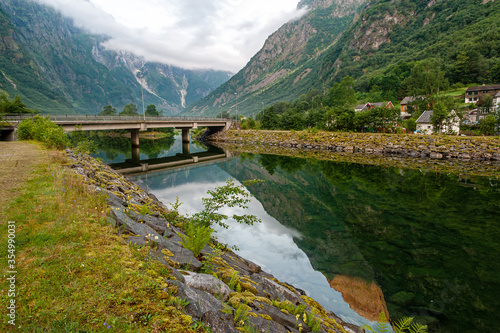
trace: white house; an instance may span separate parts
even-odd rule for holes
[[[416,121],[416,128],[418,132],[425,134],[430,134],[434,133],[434,127],[432,123],[431,118],[433,114],[433,111],[424,111],[421,115]],[[460,120],[455,111],[452,110],[448,119],[444,121],[443,125],[441,129],[441,133],[454,134],[458,134],[460,130],[459,126],[460,124]]]
[[[495,112],[499,106],[500,104],[500,92],[498,92],[493,98],[493,112]]]

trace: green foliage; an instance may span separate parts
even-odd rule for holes
[[[119,113],[119,115],[128,116],[135,116],[139,115],[138,110],[135,104],[131,103],[125,105],[122,111],[122,112]]]
[[[28,113],[26,114],[34,113],[38,113],[35,111],[27,108],[25,104],[22,102],[20,97],[16,95],[13,100],[9,100],[8,95],[6,92],[0,90],[0,113]]]
[[[356,94],[354,90],[354,79],[349,76],[345,76],[340,83],[335,83],[333,87],[330,91],[328,96],[327,103],[330,106],[336,108],[340,108],[349,106],[355,104],[357,99]]]
[[[495,133],[496,128],[497,124],[497,120],[495,116],[491,114],[490,114],[486,116],[486,117],[479,120],[479,127],[482,134],[489,135],[494,135]]]
[[[89,132],[85,132],[80,130],[80,126],[75,131],[69,134],[69,139],[72,144],[75,148],[75,152],[80,153],[84,153],[89,154],[97,152],[98,146],[95,141],[91,140],[90,137]]]
[[[246,324],[244,323],[248,321],[248,312],[246,309],[246,307],[240,304],[235,310],[234,313],[234,321],[235,325],[239,326],[243,326]]]
[[[417,96],[421,95],[426,96],[432,96],[448,88],[449,86],[449,81],[445,77],[445,71],[441,69],[443,63],[441,59],[427,59],[417,62],[412,68],[410,76],[405,81],[410,96]]]
[[[395,333],[427,333],[427,325],[424,325],[414,322],[412,317],[403,317],[395,323],[393,328]],[[379,321],[375,327],[371,327],[367,325],[363,325],[362,329],[363,328],[372,332],[376,333],[391,332],[391,325],[387,321],[386,315],[382,312],[379,316]]]
[[[99,114],[99,115],[104,116],[112,116],[116,115],[116,108],[115,108],[111,105],[106,105],[108,106],[104,106],[102,110]]]
[[[316,332],[320,330],[321,328],[321,321],[316,317],[314,313],[314,309],[312,309],[311,312],[304,312],[303,318],[305,323],[310,327],[313,332]]]
[[[34,140],[42,142],[49,148],[63,149],[69,145],[69,141],[63,129],[54,123],[50,121],[49,117],[34,116],[36,117],[25,119],[18,125],[18,138],[21,140]]]
[[[210,197],[202,199],[204,207],[203,211],[196,213],[192,216],[192,220],[198,225],[209,227],[214,224],[217,224],[227,229],[228,225],[222,222],[230,217],[218,212],[225,207],[237,207],[245,209],[248,208],[247,203],[250,202],[250,194],[245,189],[244,185],[236,186],[233,179],[226,181],[226,185],[218,187],[214,190],[209,190],[208,193]],[[236,222],[251,225],[262,221],[254,215],[240,215],[234,214],[231,216]],[[258,182],[256,181],[252,181],[247,183],[250,184]]]
[[[185,235],[180,233],[178,235],[182,240],[181,244],[186,248],[192,251],[197,258],[201,253],[202,249],[207,245],[211,238],[213,231],[209,226],[202,225],[194,223],[193,221],[190,221],[184,225],[184,229]]]
[[[155,105],[151,104],[153,105],[148,105],[146,109],[145,114],[147,116],[160,116],[160,112],[156,109],[156,105]]]
[[[228,283],[228,287],[236,291],[236,290],[239,285],[240,278],[237,271],[235,271],[231,277],[230,281]]]

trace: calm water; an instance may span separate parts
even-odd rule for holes
[[[266,182],[247,188],[254,195],[249,211],[264,220],[262,224],[251,227],[232,223],[229,230],[218,230],[218,237],[240,249],[240,253],[280,279],[299,287],[347,321],[357,324],[365,323],[386,306],[391,317],[412,316],[430,325],[432,332],[498,332],[500,328],[500,221],[500,180],[409,170],[266,155],[243,154],[225,163],[175,172],[158,172],[132,178],[166,203],[175,201],[177,195],[182,203],[181,212],[191,214],[202,209],[201,200],[207,191],[223,184],[229,179],[234,179],[239,183],[245,180],[259,178]],[[367,291],[371,284],[380,294]],[[173,143],[168,154],[176,153]],[[330,282],[338,291],[331,289]],[[104,149],[100,156],[105,157]]]

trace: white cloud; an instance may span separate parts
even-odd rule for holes
[[[113,0],[34,0],[60,10],[63,15],[73,18],[76,24],[94,33],[105,34],[112,38],[104,45],[112,49],[132,52],[147,59],[186,68],[207,68],[236,71],[242,68],[263,45],[267,37],[287,21],[302,16],[305,11],[296,9],[298,0],[175,0],[149,0],[135,1]]]

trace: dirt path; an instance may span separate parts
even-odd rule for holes
[[[37,144],[22,142],[0,142],[0,217],[2,214],[3,210],[13,197],[15,197],[18,189],[29,177],[34,167],[45,159],[47,155]]]

